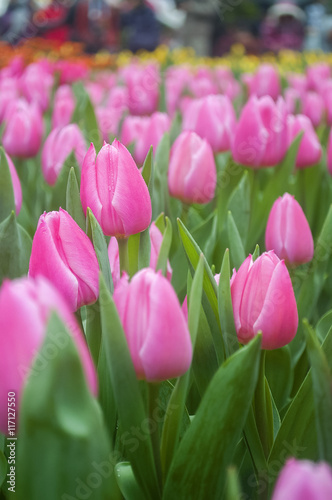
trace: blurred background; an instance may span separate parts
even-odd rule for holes
[[[171,49],[184,46],[191,47],[201,56],[220,56],[229,51],[233,44],[242,44],[248,54],[259,54],[266,51],[277,52],[281,49],[322,51],[329,52],[332,48],[332,0],[302,0],[284,1],[262,0],[250,1],[244,0],[36,0],[0,0],[0,39],[12,45],[16,45],[34,37],[41,37],[59,44],[68,41],[82,42],[87,53],[94,53],[104,49],[113,53],[126,49],[135,53],[141,49],[151,51],[161,44],[167,44]]]

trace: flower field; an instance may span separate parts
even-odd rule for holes
[[[173,51],[161,46],[153,53],[84,56],[79,45],[67,44],[59,48],[35,39],[18,48],[0,47],[0,500],[52,500],[332,500],[332,55],[283,53],[258,57],[245,55],[239,45],[229,55],[218,59],[197,58],[189,48]]]

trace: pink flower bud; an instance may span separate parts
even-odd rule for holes
[[[293,88],[289,87],[285,89],[284,96],[287,112],[289,114],[295,114],[297,110],[297,104],[301,102],[301,95],[298,90],[297,90]]]
[[[82,165],[81,190],[81,200],[84,213],[89,206],[102,228],[105,235],[123,237],[138,233],[146,229],[150,224],[152,212],[151,203],[148,189],[141,174],[128,151],[119,141],[114,140],[112,144],[104,144],[97,156],[92,143]]]
[[[21,398],[25,383],[28,376],[32,376],[37,372],[31,371],[33,362],[35,362],[34,370],[40,372],[48,361],[46,354],[40,350],[45,337],[47,324],[52,311],[56,312],[64,323],[72,336],[80,356],[90,390],[95,395],[97,391],[97,382],[95,370],[83,336],[73,315],[59,293],[44,277],[40,276],[35,279],[23,278],[12,281],[5,280],[0,290],[0,337],[2,357],[1,368],[0,403],[0,431],[7,435],[8,427],[7,400],[9,391],[16,392],[16,412],[19,413]],[[61,356],[61,348],[67,340],[59,334],[54,341],[54,352]]]
[[[249,75],[247,74],[243,75],[243,81],[247,84],[249,91],[249,95],[252,96],[262,97],[265,96],[271,96],[272,99],[276,100],[281,92],[281,88],[279,76],[278,72],[274,66],[270,64],[261,64],[257,71],[254,75]]]
[[[314,246],[312,235],[308,222],[301,207],[291,194],[285,193],[283,197],[279,197],[274,203],[269,216],[266,228],[265,239],[266,250],[273,250],[280,259],[284,259],[288,263],[294,265],[298,265],[309,261],[313,258]]]
[[[319,90],[321,85],[323,81],[328,80],[331,76],[331,69],[329,64],[325,63],[319,63],[308,66],[306,71],[307,75],[307,85],[309,90]]]
[[[272,500],[328,500],[332,498],[332,470],[329,464],[324,462],[316,463],[306,460],[297,460],[294,458],[289,458],[280,473],[273,493]]]
[[[21,184],[14,165],[12,161],[9,156],[5,153],[10,173],[11,174],[13,190],[15,206],[16,215],[18,215],[21,209],[22,203],[22,193]]]
[[[292,73],[287,76],[289,87],[293,89],[298,91],[301,96],[308,90],[308,84],[307,79],[305,75],[294,73]]]
[[[72,90],[69,85],[61,85],[57,90],[55,94],[54,100],[54,104],[52,118],[52,128],[63,127],[69,124],[73,113],[75,108],[75,98]]]
[[[302,98],[302,114],[308,117],[311,121],[314,127],[318,127],[322,120],[325,106],[323,98],[317,93],[312,91],[308,91]]]
[[[6,111],[11,102],[16,100],[19,96],[18,84],[16,78],[7,78],[0,81],[0,123],[2,123],[6,115]]]
[[[65,210],[60,208],[58,212],[52,212],[41,214],[33,240],[29,268],[29,276],[33,277],[42,275],[50,280],[66,299],[72,311],[76,311],[80,307],[97,301],[99,287],[98,283],[99,267],[97,259],[92,243],[88,237]]]
[[[182,130],[191,130],[195,132],[202,138],[206,139],[211,146],[214,152],[226,151],[230,149],[233,136],[236,124],[236,118],[232,103],[228,97],[220,95],[211,95],[193,101],[186,107],[183,118]]]
[[[62,128],[60,127],[52,130],[50,134],[47,138],[44,144],[41,157],[42,171],[45,179],[48,184],[53,185],[55,184],[66,159],[72,152],[74,153],[79,166],[81,168],[87,149],[84,137],[77,124],[69,124]]]
[[[128,106],[130,114],[137,115],[148,115],[156,111],[158,106],[159,95],[160,77],[158,68],[152,64],[145,66],[137,66],[133,65],[128,67],[125,75],[128,92]]]
[[[110,108],[99,107],[95,109],[96,117],[100,131],[105,142],[109,141],[110,135],[114,136],[118,134],[118,130],[119,126],[122,116],[122,111],[117,108],[110,109]]]
[[[121,131],[121,142],[126,146],[137,141],[138,139],[143,133],[149,124],[149,117],[145,117],[129,115],[124,119]]]
[[[290,145],[298,134],[302,131],[304,132],[297,155],[296,162],[296,168],[304,168],[309,167],[319,162],[321,158],[322,150],[320,142],[309,118],[306,116],[298,114],[300,115],[289,115],[287,119],[288,135],[288,145]]]
[[[30,103],[33,102],[37,104],[42,111],[45,111],[49,105],[51,89],[53,84],[53,76],[38,63],[28,65],[21,77],[20,82],[21,91],[24,96]]]
[[[7,153],[12,156],[27,158],[36,156],[40,148],[42,139],[43,129],[43,124],[41,112],[35,103],[29,103],[23,99],[17,99],[16,101],[12,101],[6,110],[5,117],[5,127],[3,135],[3,145]]]
[[[235,135],[232,147],[232,152],[234,160],[239,163],[255,168],[267,167],[276,165],[281,162],[285,155],[288,147],[287,138],[287,114],[285,102],[280,96],[275,104],[270,96],[266,96],[259,99],[254,96],[247,103],[242,110],[240,118],[235,131]]]
[[[150,269],[144,269],[136,273],[129,284],[127,276],[123,276],[114,292],[114,299],[124,330],[137,377],[152,382],[180,376],[189,369],[192,358],[192,345],[187,325],[174,289],[166,278]]]
[[[134,157],[138,164],[143,164],[147,154],[152,145],[154,153],[165,132],[166,132],[170,129],[171,123],[169,116],[165,113],[157,112],[148,117],[146,125],[142,127],[141,133],[137,137],[134,153]]]
[[[231,292],[235,324],[239,342],[246,344],[260,331],[262,331],[262,348],[271,350],[282,347],[290,342],[296,334],[298,323],[297,307],[290,277],[285,262],[280,259],[271,251],[263,254],[254,261],[250,254],[239,268],[238,272],[233,274],[231,281]]]
[[[168,185],[170,194],[186,203],[207,203],[213,199],[215,191],[217,179],[216,168],[212,148],[206,140],[200,138],[195,132],[187,131],[181,133],[175,141],[171,149],[168,176]]]

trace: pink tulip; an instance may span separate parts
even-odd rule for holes
[[[271,251],[263,254],[254,261],[250,254],[239,268],[238,273],[234,272],[231,281],[231,292],[235,324],[239,342],[246,345],[260,330],[262,333],[262,348],[270,350],[280,348],[291,342],[297,332],[298,320],[297,306],[290,277],[285,262],[278,257]]]
[[[102,105],[103,102],[105,97],[105,88],[97,82],[93,81],[89,81],[85,82],[85,88],[89,96],[90,100],[93,105],[94,106],[98,106]]]
[[[113,296],[124,330],[137,377],[151,382],[164,380],[182,375],[189,369],[192,358],[192,345],[187,325],[174,289],[166,278],[150,269],[144,269],[136,273],[129,284],[127,275],[123,277],[116,288]]]
[[[298,460],[294,458],[289,458],[280,473],[272,496],[272,500],[330,500],[332,497],[332,470],[329,464],[324,462],[316,463],[306,460]]]
[[[160,141],[165,133],[170,129],[171,123],[169,116],[166,113],[156,112],[149,117],[146,125],[142,127],[141,132],[137,137],[134,152],[134,158],[138,164],[142,165],[151,146],[153,146],[153,151],[155,153]]]
[[[8,419],[7,406],[8,392],[16,392],[16,415],[19,411],[22,394],[27,377],[36,375],[39,371],[43,369],[48,360],[47,355],[41,348],[45,337],[47,324],[53,310],[57,313],[66,326],[76,345],[82,362],[87,382],[91,392],[96,396],[97,390],[97,382],[95,370],[83,336],[74,317],[64,300],[56,289],[44,278],[44,277],[40,276],[36,279],[22,278],[13,281],[5,280],[0,290],[0,335],[2,359],[1,366],[0,407],[0,431],[7,435],[8,427]],[[67,340],[59,334],[54,340],[52,355],[56,354],[60,356],[62,348]]]
[[[218,88],[216,83],[214,80],[214,76],[212,72],[208,71],[202,71],[202,68],[198,73],[191,78],[188,83],[189,89],[196,98],[200,98],[205,97],[209,95],[214,95],[218,94]]]
[[[88,237],[65,210],[60,208],[58,212],[52,212],[41,214],[33,240],[29,268],[29,276],[34,277],[42,275],[50,280],[66,299],[72,311],[75,311],[84,305],[91,304],[97,300],[99,287],[98,283],[99,267],[97,259],[92,243]]]
[[[163,238],[163,235],[153,221],[149,230],[151,246],[149,267],[156,270],[157,263],[160,250]],[[114,286],[115,288],[120,279],[120,270],[119,249],[117,239],[113,237],[110,240],[108,247],[108,253]],[[172,275],[172,269],[170,265],[169,260],[167,260],[167,273],[166,277],[171,283]]]
[[[49,107],[50,95],[53,82],[53,76],[48,72],[38,63],[28,65],[21,77],[20,82],[21,91],[24,96],[30,103],[34,102],[39,106],[42,111],[44,111]]]
[[[266,96],[259,99],[252,96],[243,109],[235,131],[235,135],[232,147],[233,158],[237,162],[255,169],[263,167],[273,166],[281,162],[285,155],[288,147],[287,138],[287,114],[285,102],[280,96],[275,104],[270,96]]]
[[[121,110],[115,108],[113,109],[102,107],[95,108],[95,112],[99,128],[101,132],[104,141],[109,141],[110,136],[116,136],[118,133],[119,125],[121,121],[122,115],[123,114]]]
[[[79,80],[84,80],[88,75],[89,71],[87,66],[85,62],[80,61],[76,62],[65,60],[58,60],[55,66],[55,70],[60,73],[60,84],[69,84]]]
[[[12,161],[9,156],[5,153],[9,169],[11,175],[13,190],[15,206],[16,215],[18,215],[21,209],[22,203],[22,193],[21,184],[14,165]]]
[[[120,111],[120,109],[122,113],[128,110],[128,91],[125,87],[117,86],[113,88],[112,88],[109,94],[109,96],[107,102],[107,107],[111,109],[116,109]]]
[[[298,105],[301,101],[301,95],[299,91],[293,88],[289,87],[287,89],[286,87],[284,94],[284,98],[286,105],[286,109],[288,114],[295,114],[297,111]]]
[[[241,87],[239,82],[235,78],[230,68],[226,67],[217,67],[215,71],[218,85],[221,93],[226,96],[232,101],[241,93]]]
[[[332,130],[331,128],[329,135],[327,149],[327,165],[330,175],[332,175]]]
[[[296,160],[296,168],[305,168],[314,165],[320,161],[322,152],[322,148],[320,142],[314,129],[312,123],[308,117],[300,114],[295,116],[289,115],[287,119],[288,137],[288,145],[290,145],[298,134],[303,130],[304,134],[301,140]]]
[[[280,78],[278,72],[273,65],[269,64],[261,64],[257,71],[254,75],[249,75],[247,74],[243,75],[243,81],[247,84],[250,96],[258,96],[256,97],[271,96],[275,100],[280,96],[281,92]]]
[[[289,87],[293,89],[298,91],[301,96],[305,94],[308,89],[308,84],[306,76],[301,74],[292,73],[287,76]]]
[[[27,158],[36,156],[40,148],[43,134],[43,124],[41,112],[35,103],[30,104],[23,99],[17,99],[16,101],[12,101],[6,110],[5,119],[5,127],[2,140],[4,148],[9,155]]]
[[[84,213],[89,206],[102,228],[105,235],[123,237],[138,233],[146,229],[150,224],[152,212],[150,196],[148,189],[141,174],[128,151],[119,141],[114,140],[112,145],[104,144],[97,156],[92,143],[82,165],[81,190],[81,200]]]
[[[74,153],[79,167],[81,168],[87,149],[84,137],[77,124],[69,124],[62,128],[61,127],[53,129],[47,138],[44,144],[41,157],[42,171],[47,184],[54,185],[58,178],[67,157],[72,153]]]
[[[302,98],[302,111],[301,109],[302,114],[308,117],[311,121],[314,127],[318,127],[322,120],[325,106],[323,98],[317,93],[312,91],[308,91]]]
[[[306,71],[308,90],[314,90],[319,91],[320,88],[323,82],[331,77],[331,69],[329,64],[325,63],[318,63],[307,67],[307,71]]]
[[[265,236],[265,242],[266,250],[273,250],[280,259],[284,259],[288,264],[297,265],[310,261],[313,257],[314,249],[313,239],[309,225],[302,208],[292,195],[285,193],[283,197],[279,197],[274,203],[269,215]]]
[[[212,95],[196,100],[192,101],[184,111],[182,130],[191,130],[195,132],[201,137],[207,140],[210,144],[214,152],[226,151],[230,149],[236,124],[236,118],[233,106],[228,97],[220,95]]]
[[[180,101],[183,93],[186,87],[190,80],[191,76],[191,72],[189,68],[185,66],[170,66],[166,73],[165,81],[166,99],[166,103],[167,111],[170,116],[173,116],[175,112],[179,107]]]
[[[168,176],[168,185],[170,194],[186,203],[207,203],[213,199],[215,191],[217,179],[216,168],[212,148],[206,140],[200,138],[195,132],[187,131],[181,133],[175,141],[171,149]]]
[[[6,111],[11,102],[15,102],[19,96],[18,84],[16,78],[7,78],[0,81],[0,124],[3,122],[6,115]]]
[[[159,94],[160,78],[159,71],[155,65],[151,64],[143,67],[133,65],[127,68],[126,76],[126,80],[128,92],[128,106],[130,114],[137,115],[148,115],[156,111],[158,106]]]
[[[69,124],[71,120],[73,112],[75,108],[75,98],[72,90],[69,85],[61,85],[57,90],[55,94],[54,100],[54,104],[52,118],[52,128],[63,127]]]
[[[149,117],[145,117],[129,115],[125,117],[122,125],[121,134],[121,141],[126,147],[130,144],[135,143],[147,128],[149,124]]]

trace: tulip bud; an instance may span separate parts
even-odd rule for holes
[[[11,175],[13,190],[15,206],[16,215],[18,215],[21,209],[22,203],[22,193],[21,184],[14,165],[12,161],[9,156],[5,153],[9,169]]]
[[[291,342],[297,332],[298,320],[297,306],[290,277],[285,262],[280,259],[271,251],[263,254],[254,261],[250,254],[239,268],[238,272],[234,272],[231,281],[231,292],[235,324],[239,342],[246,344],[260,331],[262,331],[262,348],[270,350],[280,348]]]
[[[243,108],[240,118],[235,131],[235,135],[232,147],[232,152],[234,160],[239,163],[255,168],[265,167],[277,165],[284,157],[288,148],[287,139],[287,116],[286,105],[283,99],[279,97],[276,104],[269,95],[259,99],[256,97],[252,97]]]
[[[20,80],[20,86],[23,94],[28,101],[36,103],[42,111],[45,111],[49,105],[51,89],[53,84],[53,77],[40,63],[34,63],[27,66]]]
[[[302,114],[308,117],[311,121],[314,127],[318,127],[322,120],[325,106],[323,98],[318,93],[311,91],[307,91],[309,92],[305,93],[302,99]]]
[[[186,203],[208,203],[213,199],[217,180],[216,168],[212,149],[206,140],[200,138],[195,132],[186,131],[181,133],[175,141],[171,149],[168,176],[168,185],[170,194]]]
[[[69,124],[62,128],[61,127],[53,129],[47,138],[44,144],[41,157],[42,171],[45,179],[48,184],[53,185],[56,183],[65,161],[72,151],[74,153],[79,166],[81,168],[87,149],[84,137],[77,124]]]
[[[280,82],[279,75],[277,71],[273,65],[269,64],[261,64],[258,69],[255,75],[244,74],[243,77],[244,82],[247,84],[249,91],[249,95],[252,96],[254,95],[258,97],[269,96],[276,101],[281,92],[281,87]]]
[[[324,462],[316,463],[306,460],[297,460],[294,458],[289,458],[283,468],[279,476],[273,493],[272,500],[330,500],[332,497],[332,470],[329,464]]]
[[[82,306],[95,302],[98,297],[98,291],[99,267],[96,255],[91,241],[66,211],[60,208],[58,212],[52,212],[41,214],[33,240],[29,268],[29,276],[33,277],[42,275],[50,280],[66,299],[72,311],[75,311]]]
[[[30,104],[22,98],[11,102],[6,110],[5,119],[5,127],[3,135],[3,145],[7,153],[12,156],[16,156],[26,158],[36,156],[41,145],[43,130],[43,124],[41,112],[35,103]]]
[[[161,140],[165,132],[167,132],[170,128],[171,124],[169,116],[166,113],[156,112],[149,117],[145,126],[143,126],[140,134],[138,135],[134,151],[134,157],[138,164],[143,164],[147,154],[151,146],[153,146],[153,151],[155,152],[159,143]]]
[[[63,127],[69,124],[75,107],[75,98],[72,90],[69,85],[61,85],[57,90],[54,97],[54,104],[52,118],[52,129],[59,127]]]
[[[145,129],[148,127],[149,121],[149,117],[145,117],[129,115],[125,117],[122,125],[121,134],[121,141],[123,145],[127,146],[132,143],[136,142]]]
[[[150,269],[144,269],[136,273],[129,284],[127,276],[123,277],[116,288],[113,296],[124,330],[137,377],[151,382],[164,380],[182,375],[189,369],[192,358],[192,346],[189,331],[176,294],[170,283],[160,272],[156,273]]]
[[[295,116],[289,115],[287,119],[288,135],[288,145],[290,145],[298,134],[302,131],[304,132],[303,136],[301,140],[296,159],[296,168],[305,168],[314,165],[320,161],[322,152],[321,144],[310,120],[307,116],[301,115],[300,114]]]
[[[211,95],[203,98],[193,100],[185,109],[183,119],[182,129],[194,131],[202,138],[207,140],[211,146],[214,152],[226,151],[230,149],[236,124],[236,118],[233,106],[228,97],[220,95]]]
[[[154,64],[150,64],[144,67],[141,67],[133,65],[128,67],[125,75],[128,92],[128,106],[130,114],[135,115],[148,115],[156,111],[158,106],[160,81],[160,77],[158,68]]]
[[[280,259],[284,259],[288,264],[297,265],[308,262],[313,258],[314,248],[313,239],[309,225],[302,208],[292,195],[285,193],[283,197],[279,197],[274,203],[269,216],[266,228],[265,239],[266,250],[273,250]]]
[[[46,332],[47,323],[52,311],[56,312],[64,323],[72,336],[78,350],[84,369],[87,381],[92,393],[97,394],[97,383],[95,370],[87,348],[86,343],[74,316],[69,309],[67,304],[57,290],[44,277],[40,276],[35,279],[23,278],[12,281],[5,280],[0,290],[0,337],[2,358],[1,367],[0,406],[0,431],[6,435],[8,428],[7,400],[9,391],[16,392],[16,413],[18,413],[23,389],[28,376],[34,376],[31,370],[34,360],[37,366],[41,366],[47,361],[39,351],[42,345]],[[59,337],[55,342],[54,349],[59,351],[64,340]]]
[[[308,66],[306,70],[307,81],[307,85],[309,90],[319,90],[323,82],[331,77],[331,69],[329,64],[323,62]]]
[[[119,141],[114,140],[112,145],[104,144],[97,156],[92,143],[82,165],[81,189],[80,193],[83,210],[86,214],[88,206],[92,210],[105,235],[120,237],[124,237],[141,232],[149,226],[152,213],[151,202],[148,189],[141,174],[128,151]]]

